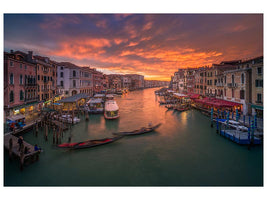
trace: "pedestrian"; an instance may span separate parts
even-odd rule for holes
[[[18,140],[19,147],[19,151],[20,151],[23,143],[23,137],[21,135]]]

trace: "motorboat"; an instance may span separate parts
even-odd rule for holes
[[[104,112],[104,102],[102,98],[92,98],[87,102],[86,106],[87,105],[86,107],[89,113],[95,113],[93,114],[102,113]]]
[[[107,95],[106,98],[105,106],[104,117],[107,119],[115,119],[119,118],[120,114],[119,113],[119,108],[115,100],[114,101],[114,96],[112,95]]]

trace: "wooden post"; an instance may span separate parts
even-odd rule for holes
[[[87,110],[86,113],[86,121],[89,121],[89,115]]]
[[[45,128],[45,139],[47,142],[48,138],[48,125],[46,123]]]
[[[72,109],[72,125],[74,121],[73,122],[74,118],[74,109]]]
[[[12,160],[12,155],[13,145],[13,141],[11,137],[9,140],[9,160]]]
[[[55,125],[53,128],[53,144],[55,144]]]

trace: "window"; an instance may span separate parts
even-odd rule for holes
[[[65,91],[65,95],[68,95],[68,91]]]
[[[217,79],[215,79],[214,84],[215,86],[217,83]]]
[[[258,67],[257,69],[257,73],[258,75],[262,75],[262,67]]]
[[[22,68],[22,64],[20,64],[20,68]]]
[[[73,86],[75,89],[76,85],[76,80],[73,80]]]
[[[60,86],[64,87],[62,86],[64,85],[63,81],[60,81]]]
[[[255,86],[258,87],[263,87],[263,80],[260,80],[256,79],[255,82]]]
[[[212,85],[212,80],[210,80],[210,85]]]
[[[23,84],[23,77],[24,76],[20,75],[20,84]]]
[[[20,99],[21,101],[24,100],[24,93],[21,89],[20,91]]]
[[[241,84],[244,84],[245,80],[244,79],[244,74],[241,74]]]
[[[232,84],[234,84],[234,75],[232,75]]]
[[[60,77],[63,77],[64,75],[64,73],[62,71],[60,74]]]
[[[38,80],[40,80],[40,75],[38,75]]]
[[[63,70],[63,67],[59,68],[62,70]]]
[[[12,91],[10,91],[10,97],[9,95],[10,99],[9,97],[10,101],[8,102],[14,102],[14,92]]]
[[[73,70],[73,77],[76,77],[76,72],[77,71]]]
[[[262,95],[263,94],[259,93],[257,95],[257,103],[262,103]]]
[[[240,90],[240,99],[245,99],[245,91],[244,90]]]
[[[10,84],[14,84],[14,77],[12,72],[10,75]]]
[[[25,71],[27,69],[27,65],[25,65]]]

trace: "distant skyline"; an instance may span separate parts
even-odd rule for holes
[[[17,50],[21,50],[26,52],[32,50],[34,54],[50,57],[53,60],[60,62],[71,62],[80,66],[89,66],[94,67],[106,73],[135,73],[143,75],[149,80],[170,80],[170,76],[179,68],[190,67],[198,67],[215,63],[219,63],[224,60],[232,60],[249,58],[263,55],[263,14],[4,14],[4,51]]]

